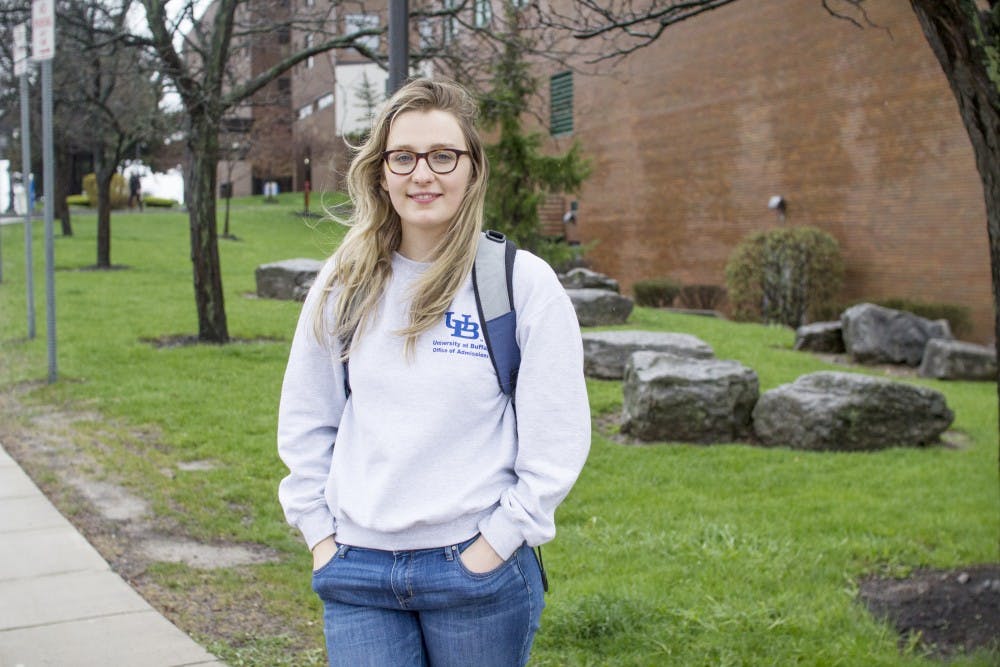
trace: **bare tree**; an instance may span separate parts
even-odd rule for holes
[[[306,59],[336,48],[349,48],[364,37],[382,32],[379,28],[359,30],[348,33],[339,33],[335,10],[343,3],[316,3],[312,12],[292,14],[289,3],[278,0],[216,0],[199,20],[195,20],[195,1],[185,0],[177,14],[169,14],[165,0],[142,0],[149,33],[120,35],[130,43],[144,45],[155,55],[160,71],[170,79],[180,99],[186,119],[186,138],[188,157],[185,198],[188,206],[195,296],[200,341],[222,343],[230,339],[224,304],[217,235],[216,206],[217,165],[221,156],[219,138],[223,117],[285,72]],[[307,45],[287,45],[274,64],[259,72],[239,73],[230,68],[233,50],[261,40],[272,39],[286,31],[305,31],[314,36]],[[191,22],[192,27],[186,32],[181,28]]]
[[[136,154],[138,146],[157,143],[164,131],[163,115],[158,108],[162,87],[151,68],[149,57],[139,48],[103,38],[104,34],[123,30],[133,3],[125,0],[116,4],[87,0],[59,0],[56,6],[59,40],[53,65],[53,123],[55,163],[55,214],[62,219],[63,235],[73,235],[65,198],[70,193],[73,155],[85,151],[92,156],[97,183],[98,203],[97,264],[98,268],[110,268],[111,228],[111,179],[124,160]],[[6,32],[29,17],[23,6],[0,7],[0,30]],[[31,127],[40,128],[40,120],[36,120]],[[0,58],[10,58],[5,51]]]
[[[112,179],[125,159],[134,155],[142,144],[153,141],[162,132],[161,113],[158,107],[162,89],[146,52],[118,41],[102,39],[101,32],[122,31],[131,7],[130,0],[114,5],[88,0],[64,0],[60,5],[61,32],[62,40],[55,69],[58,79],[54,84],[70,118],[63,124],[78,129],[80,136],[85,137],[93,159],[98,194],[97,241],[97,268],[111,268],[111,193]]]

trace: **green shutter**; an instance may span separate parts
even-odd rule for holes
[[[550,82],[550,132],[553,136],[573,133],[573,87],[572,72],[562,72],[551,77]]]

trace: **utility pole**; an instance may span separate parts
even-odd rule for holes
[[[32,235],[33,237],[31,203],[29,193],[31,168],[30,157],[30,122],[28,68],[30,63],[28,49],[27,22],[14,27],[15,57],[15,73],[20,78],[20,107],[21,123],[20,127],[22,156],[22,181],[25,203],[24,221],[27,318],[28,340],[34,339],[36,335],[34,296]]]
[[[389,59],[388,96],[392,95],[403,86],[409,76],[409,33],[408,0],[389,0],[388,41]]]

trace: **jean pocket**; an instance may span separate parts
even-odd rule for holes
[[[338,545],[337,549],[328,561],[327,561],[317,569],[313,570],[312,573],[314,577],[325,573],[332,568],[333,564],[344,556],[346,551],[345,545]]]
[[[495,567],[489,570],[481,572],[474,571],[467,566],[464,559],[464,555],[470,544],[466,548],[458,551],[458,555],[455,560],[458,564],[460,570],[467,576],[478,579],[488,578],[501,572],[511,563],[513,557],[503,561]]]

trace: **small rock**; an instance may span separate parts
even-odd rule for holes
[[[967,572],[962,572],[957,575],[957,579],[958,583],[962,584],[966,584],[970,580],[970,576]]]

